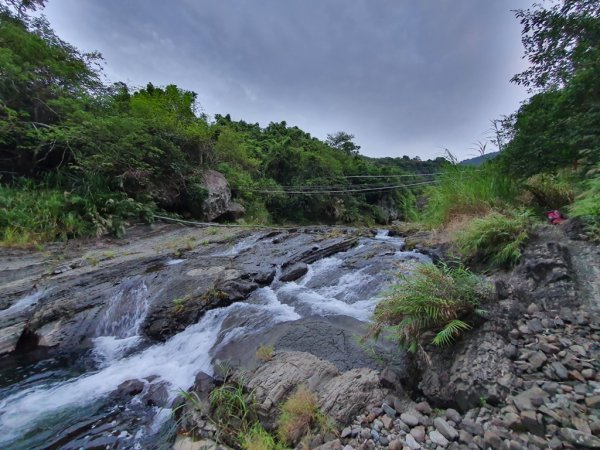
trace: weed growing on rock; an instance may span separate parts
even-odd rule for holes
[[[243,380],[238,381],[230,381],[216,388],[211,392],[209,397],[211,405],[212,419],[221,432],[223,440],[229,444],[234,443],[239,446],[241,437],[245,436],[258,422],[255,405],[253,392],[245,392]]]
[[[287,400],[281,405],[281,414],[278,421],[278,434],[281,442],[291,445],[297,443],[305,436],[309,433],[312,427],[327,428],[328,426],[327,419],[318,408],[316,396],[305,387],[300,387],[296,392],[289,396]]]
[[[273,359],[274,351],[274,347],[269,345],[262,345],[260,346],[259,346],[256,352],[256,357],[260,360],[264,362],[270,361]]]
[[[244,449],[251,450],[283,450],[285,447],[278,443],[271,434],[268,433],[261,425],[257,423],[246,433],[240,436],[240,440]]]
[[[531,212],[524,210],[515,214],[503,214],[496,212],[491,212],[484,217],[475,219],[469,223],[466,229],[457,234],[455,242],[460,253],[471,262],[481,263],[491,267],[508,268],[517,264],[521,257],[523,247],[529,236],[533,223],[533,216]]]
[[[486,287],[477,276],[463,267],[451,268],[445,265],[421,264],[409,275],[399,274],[400,281],[388,290],[383,300],[378,304],[374,314],[375,323],[371,329],[370,335],[378,336],[384,329],[391,331],[396,340],[412,352],[416,351],[428,340],[427,335],[434,334],[430,342],[435,345],[448,345],[459,335],[471,327],[465,320],[467,316],[477,311],[481,299],[486,293]]]

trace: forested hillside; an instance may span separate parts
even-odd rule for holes
[[[173,85],[157,88],[150,83],[143,89],[133,89],[122,83],[103,84],[100,55],[81,52],[55,35],[45,20],[29,13],[44,4],[40,1],[22,2],[3,1],[0,16],[0,63],[2,74],[0,85],[0,136],[1,188],[0,239],[9,244],[19,244],[107,232],[122,233],[127,220],[151,220],[153,212],[160,210],[195,218],[203,217],[202,205],[206,194],[201,175],[208,169],[218,170],[227,178],[234,198],[246,208],[246,221],[263,223],[278,222],[355,222],[371,223],[388,221],[384,207],[402,208],[404,189],[379,189],[383,186],[407,184],[410,178],[367,178],[374,176],[437,171],[444,161],[424,162],[407,158],[379,161],[361,156],[349,133],[335,132],[324,142],[283,121],[262,128],[257,124],[232,121],[229,115],[218,115],[213,118],[201,113],[197,95]]]

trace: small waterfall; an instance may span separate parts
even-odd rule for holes
[[[147,313],[149,305],[148,298],[148,289],[145,283],[135,279],[125,280],[122,286],[110,298],[107,306],[99,319],[94,342],[94,354],[99,364],[105,366],[111,362],[119,359],[140,342],[139,329]]]
[[[117,338],[124,338],[136,335],[149,307],[147,295],[148,291],[146,283],[131,279],[124,282],[122,287],[110,298],[107,306],[103,314],[100,318],[97,330],[97,336],[113,336]]]

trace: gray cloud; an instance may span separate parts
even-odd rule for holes
[[[526,93],[508,81],[512,75],[523,68],[520,28],[509,9],[527,6],[527,2],[520,0],[491,1],[467,0],[410,1],[406,0],[292,0],[229,0],[209,1],[187,0],[158,1],[154,0],[50,0],[45,13],[60,36],[84,50],[99,50],[106,58],[106,74],[112,80],[121,80],[136,85],[173,83],[196,92],[206,113],[231,113],[233,118],[262,123],[285,120],[323,138],[327,133],[343,130],[353,133],[364,154],[375,156],[419,155],[423,158],[439,156],[441,146],[448,147],[462,157],[470,157],[472,142],[483,138],[490,119],[514,111]]]

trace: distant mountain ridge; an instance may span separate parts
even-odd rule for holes
[[[459,163],[461,165],[474,166],[478,166],[489,160],[493,159],[500,154],[499,153],[498,151],[464,160]]]

